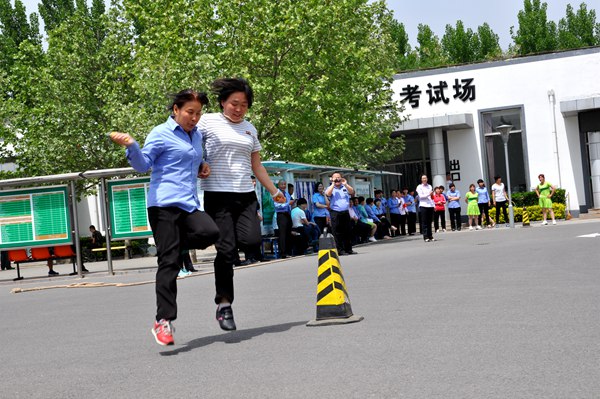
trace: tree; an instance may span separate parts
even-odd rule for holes
[[[467,63],[476,61],[480,46],[478,34],[476,34],[469,28],[465,30],[463,22],[458,20],[455,28],[448,24],[446,27],[445,33],[441,41],[442,49],[447,59],[450,63],[457,64]]]
[[[502,51],[499,42],[499,36],[493,32],[490,26],[486,23],[485,23],[478,27],[477,32],[479,39],[479,47],[477,51],[476,58],[478,61],[489,60],[498,58],[502,55]]]
[[[84,1],[45,0],[40,8],[49,23],[47,52],[32,46],[20,49],[18,61],[8,75],[0,75],[0,83],[8,78],[19,94],[10,102],[0,103],[0,117],[7,117],[2,138],[17,151],[21,175],[33,175],[122,166],[126,164],[122,149],[110,144],[105,134],[112,130],[128,131],[141,143],[152,127],[167,119],[168,94],[189,87],[206,90],[213,79],[223,76],[244,76],[255,88],[255,103],[248,115],[258,129],[266,158],[360,167],[384,160],[402,151],[403,141],[389,139],[389,134],[399,124],[401,107],[392,101],[391,78],[394,72],[394,45],[391,30],[393,20],[383,1],[351,0],[268,1],[184,0],[126,0],[113,2],[107,14],[96,0],[88,9]]]
[[[412,51],[409,41],[409,37],[407,32],[403,23],[393,20],[391,24],[391,31],[390,33],[393,41],[396,45],[396,65],[395,69],[398,71],[403,70],[416,69],[418,61],[416,52]]]
[[[75,13],[75,5],[73,0],[42,0],[38,7],[39,12],[44,22],[46,34],[48,34],[71,16]]]
[[[443,55],[442,48],[438,37],[433,32],[429,26],[425,24],[419,24],[418,27],[417,41],[419,45],[417,49],[419,60],[419,68],[426,68],[444,65],[446,61]]]
[[[156,102],[156,106],[147,108],[147,120],[159,121],[164,118],[164,112],[156,112],[164,101],[164,94],[186,86],[206,88],[213,79],[220,76],[244,76],[252,84],[257,96],[249,116],[258,129],[265,157],[316,163],[333,163],[344,166],[363,166],[369,162],[380,161],[399,149],[401,142],[390,141],[389,134],[400,120],[398,106],[392,102],[391,77],[394,72],[394,45],[390,31],[393,20],[383,1],[349,0],[331,1],[257,0],[252,2],[215,0],[208,6],[201,1],[194,2],[188,9],[177,1],[151,3],[140,0],[126,0],[125,4],[128,16],[138,32],[134,70],[138,83],[137,92]],[[164,19],[165,12],[173,17]],[[146,129],[139,132],[141,137],[146,133]]]
[[[566,10],[566,16],[559,21],[558,32],[558,45],[560,49],[568,49],[594,46],[600,44],[599,38],[600,30],[600,24],[596,24],[596,15],[595,10],[588,11],[585,3],[581,3],[579,8],[575,14],[572,6],[568,4]]]
[[[10,0],[0,0],[0,69],[8,71],[13,62],[13,58],[16,54],[21,43],[27,40],[38,42],[40,41],[39,32],[39,26],[36,14],[32,14],[30,22],[27,21],[26,8],[21,0],[14,0],[14,8],[11,4]]]
[[[518,16],[519,28],[515,34],[513,26],[510,30],[512,38],[514,42],[516,52],[520,55],[525,55],[529,54],[556,50],[558,48],[557,27],[555,22],[547,20],[547,3],[541,3],[540,0],[524,0],[524,9],[519,11]]]

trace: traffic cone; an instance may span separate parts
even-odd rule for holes
[[[530,225],[529,215],[527,210],[525,206],[523,206],[522,217],[522,223],[523,227],[529,227]]]
[[[353,314],[341,268],[334,238],[331,234],[327,234],[326,229],[319,240],[317,299],[316,319],[311,321],[306,324],[308,326],[320,326],[351,323],[363,320],[363,316],[357,316]]]

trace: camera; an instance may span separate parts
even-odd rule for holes
[[[341,182],[341,179],[334,179],[334,182],[337,183]]]

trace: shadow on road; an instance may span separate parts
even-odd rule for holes
[[[306,321],[293,322],[237,331],[195,339],[189,342],[183,346],[171,351],[166,351],[160,352],[160,356],[172,356],[181,353],[204,347],[215,343],[222,342],[228,344],[234,344],[242,342],[264,334],[275,333],[280,333],[288,330],[294,327],[306,324]]]

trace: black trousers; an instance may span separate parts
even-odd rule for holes
[[[279,252],[282,258],[292,254],[292,244],[291,239],[292,223],[291,216],[289,212],[277,212],[278,237],[279,243]]]
[[[209,215],[200,211],[188,212],[176,207],[148,207],[148,216],[157,248],[158,268],[156,275],[156,283],[157,309],[156,320],[175,320],[177,316],[177,305],[176,301],[177,293],[176,279],[183,262],[182,251],[186,249],[203,249],[215,243],[219,237],[219,229]]]
[[[500,209],[502,209],[505,223],[509,223],[509,219],[507,209],[507,201],[496,201],[495,209],[496,211],[495,219],[496,223],[499,223],[500,211]]]
[[[238,248],[244,251],[249,250],[260,244],[261,240],[260,224],[256,216],[257,200],[255,192],[243,193],[219,192],[204,192],[205,210],[214,220],[220,232],[219,237],[215,244],[217,255],[214,262],[215,282],[216,293],[214,302],[218,304],[223,300],[233,303],[234,299],[233,269],[234,263],[239,257]]]
[[[491,220],[489,214],[489,204],[487,203],[478,203],[479,211],[480,209],[480,214],[478,217],[478,222],[479,226],[482,226],[482,217],[484,213],[485,215],[487,225],[491,225]]]
[[[339,211],[330,210],[332,228],[338,252],[345,251],[348,253],[352,252],[352,238],[351,234],[352,228],[351,219],[348,211],[344,211],[338,212]]]
[[[401,235],[406,235],[406,228],[408,216],[407,214],[402,215],[401,213],[400,216],[400,227]]]
[[[445,230],[446,229],[445,210],[441,211],[434,211],[434,224],[435,230],[441,229]]]
[[[453,230],[457,229],[460,230],[461,228],[461,209],[462,208],[459,207],[455,208],[448,208],[449,212],[451,228]]]
[[[408,234],[412,234],[416,233],[416,224],[417,216],[416,212],[407,212],[407,214]]]
[[[420,212],[419,216],[421,223],[421,232],[424,239],[433,239],[432,232],[432,223],[434,208],[432,207],[427,207],[419,206],[419,212]]]
[[[331,228],[328,226],[326,217],[315,217],[317,216],[313,217],[314,222],[316,223],[319,228],[321,233],[323,233],[325,227],[329,227],[328,230],[329,233],[331,233]]]
[[[394,232],[392,230],[392,236],[396,236],[400,234],[401,224],[401,216],[403,215],[392,213],[390,213],[390,217],[391,225],[397,228],[398,230]],[[404,226],[402,224],[402,230],[404,230]]]

